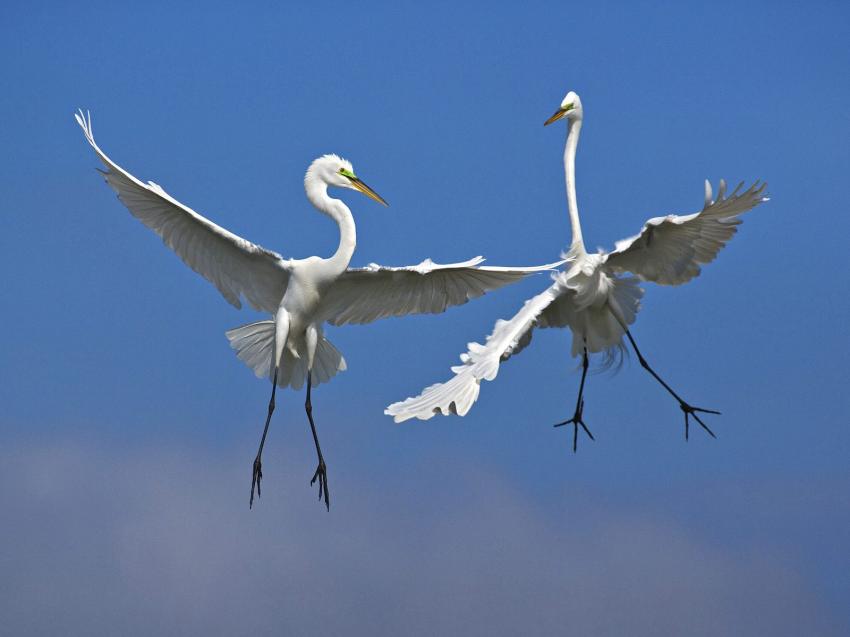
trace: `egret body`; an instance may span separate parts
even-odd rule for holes
[[[762,196],[766,185],[757,183],[742,191],[742,183],[727,198],[725,181],[721,180],[716,199],[707,180],[703,210],[689,215],[670,215],[649,219],[639,234],[617,242],[613,251],[588,253],[583,242],[575,185],[575,158],[583,121],[583,106],[577,93],[569,92],[544,126],[565,118],[568,124],[564,156],[565,183],[572,239],[563,270],[553,275],[553,285],[531,299],[510,319],[498,321],[484,344],[470,343],[468,351],[461,356],[461,365],[453,367],[454,377],[446,382],[430,386],[420,394],[389,406],[384,412],[399,422],[412,418],[428,419],[437,414],[466,414],[478,398],[481,381],[495,379],[501,362],[522,350],[530,342],[534,328],[569,327],[573,334],[571,355],[582,357],[582,374],[573,417],[554,426],[573,425],[573,449],[576,449],[579,426],[592,438],[583,418],[584,401],[583,395],[590,354],[602,353],[610,363],[621,356],[625,348],[624,339],[629,341],[642,365],[678,402],[684,414],[686,439],[691,416],[710,434],[715,436],[698,414],[719,412],[692,406],[680,397],[650,366],[639,350],[628,328],[635,321],[643,291],[639,286],[640,281],[649,281],[665,285],[680,285],[700,274],[700,266],[713,260],[718,252],[735,233],[741,215],[767,199]]]
[[[315,427],[311,397],[312,388],[347,368],[344,358],[323,334],[323,325],[361,324],[388,317],[427,313],[439,313],[539,271],[550,270],[558,263],[536,267],[482,267],[483,256],[452,264],[438,264],[427,259],[415,266],[389,267],[372,264],[363,268],[349,268],[356,246],[356,227],[351,211],[344,202],[328,195],[329,187],[358,191],[386,206],[386,202],[356,175],[350,162],[330,153],[313,161],[306,173],[304,184],[308,200],[320,212],[331,218],[338,226],[340,238],[337,250],[328,258],[313,256],[303,259],[289,259],[231,233],[168,195],[158,184],[141,181],[112,161],[94,141],[90,117],[80,112],[75,116],[89,143],[105,166],[104,178],[130,212],[164,241],[189,267],[214,284],[228,302],[240,309],[242,298],[272,318],[229,330],[226,334],[237,356],[259,376],[272,380],[272,390],[263,432],[253,467],[250,505],[259,494],[262,476],[262,453],[274,407],[277,386],[299,389],[307,382],[305,409],[310,424],[319,462],[310,483],[319,482],[319,496],[329,509],[327,470]]]

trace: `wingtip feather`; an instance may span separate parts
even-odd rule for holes
[[[85,113],[82,108],[78,108],[77,112],[74,115],[76,121],[83,131],[86,138],[90,144],[94,145],[93,131],[90,112],[86,109]]]

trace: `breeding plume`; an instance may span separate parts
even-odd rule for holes
[[[323,323],[337,325],[367,323],[386,317],[440,312],[518,280],[528,274],[559,265],[514,268],[481,266],[482,257],[455,264],[437,264],[428,259],[415,266],[388,267],[372,264],[364,268],[348,268],[357,243],[353,216],[345,203],[328,195],[328,186],[356,190],[384,205],[388,204],[356,175],[350,162],[332,154],[319,157],[308,168],[304,182],[308,201],[338,224],[340,235],[339,247],[330,258],[289,259],[231,233],[169,196],[162,188],[153,182],[143,183],[109,159],[94,141],[90,119],[80,111],[75,117],[92,147],[106,167],[104,178],[130,212],[164,241],[189,267],[215,285],[228,302],[240,309],[242,297],[256,309],[273,315],[272,320],[264,320],[230,330],[226,334],[237,356],[259,376],[272,380],[271,396],[258,452],[254,459],[250,503],[259,495],[262,476],[261,456],[275,405],[276,386],[300,389],[306,380],[306,410],[319,462],[310,483],[319,482],[319,495],[329,509],[328,475],[312,414],[311,389],[346,369],[345,359],[323,334]]]
[[[713,433],[698,414],[719,412],[692,406],[679,396],[650,366],[639,350],[629,328],[635,319],[643,292],[639,285],[640,280],[666,285],[680,285],[700,274],[700,266],[713,260],[718,252],[735,233],[741,215],[767,199],[762,196],[766,185],[757,183],[742,191],[743,182],[727,197],[725,181],[721,180],[715,200],[709,182],[705,182],[705,200],[701,211],[687,215],[670,215],[649,219],[639,234],[616,243],[614,251],[589,254],[583,244],[575,187],[575,157],[582,125],[583,111],[580,96],[570,91],[544,126],[565,118],[568,124],[564,161],[568,210],[572,229],[572,241],[563,270],[553,275],[554,282],[550,287],[526,302],[520,311],[508,320],[499,320],[484,345],[472,342],[461,358],[462,364],[451,368],[455,375],[447,382],[430,386],[419,395],[391,405],[384,411],[398,422],[413,418],[428,419],[437,413],[465,415],[478,397],[480,381],[495,379],[501,362],[522,350],[530,342],[534,328],[569,327],[573,335],[571,356],[582,356],[582,373],[574,416],[554,426],[573,425],[573,448],[575,452],[579,426],[593,439],[583,419],[583,393],[588,367],[588,354],[603,353],[610,363],[624,352],[623,338],[627,338],[642,365],[678,402],[684,414],[686,439],[691,415],[713,438]]]

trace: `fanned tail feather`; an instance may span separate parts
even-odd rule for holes
[[[264,320],[235,328],[225,332],[232,348],[236,351],[237,357],[253,370],[257,377],[271,379],[273,375],[272,364],[275,334],[275,323],[271,320]],[[318,385],[329,380],[339,372],[344,371],[347,367],[345,360],[339,351],[322,335],[318,342],[313,366],[312,383]],[[307,370],[306,355],[296,358],[289,349],[285,348],[282,355],[278,375],[278,386],[283,387],[291,386],[294,390],[300,389],[306,380]]]
[[[236,352],[238,358],[255,372],[257,378],[270,377],[270,373],[274,348],[275,326],[274,321],[264,320],[228,330],[226,334],[231,346]]]

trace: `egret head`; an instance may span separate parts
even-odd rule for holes
[[[571,90],[563,99],[558,109],[544,124],[545,126],[566,117],[570,121],[582,120],[583,113],[581,101],[578,95]]]
[[[364,194],[383,205],[388,206],[386,201],[359,178],[354,172],[352,164],[347,160],[333,154],[327,154],[313,161],[309,168],[305,177],[305,183],[317,179],[327,185],[356,190]]]

